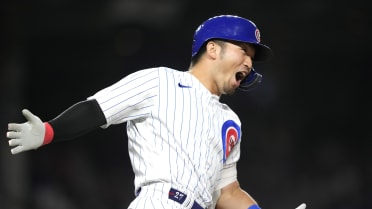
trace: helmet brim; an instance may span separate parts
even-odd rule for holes
[[[273,53],[270,47],[266,46],[267,45],[254,43],[253,44],[255,47],[255,55],[253,59],[255,61],[267,61],[271,59],[273,55]]]

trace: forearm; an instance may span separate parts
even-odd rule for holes
[[[48,130],[54,132],[52,142],[66,140],[70,139],[75,138],[107,123],[105,117],[96,100],[87,100],[75,104],[66,110],[58,116],[48,122],[51,126],[52,130]]]
[[[246,209],[253,205],[257,205],[257,203],[248,193],[241,189],[238,182],[237,181],[221,189],[221,195],[217,203],[216,209]]]

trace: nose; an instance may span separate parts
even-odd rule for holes
[[[253,64],[252,57],[248,55],[246,55],[245,58],[244,62],[244,66],[248,69],[248,72],[250,72],[253,66]]]

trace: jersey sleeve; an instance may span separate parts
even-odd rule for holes
[[[102,127],[107,127],[113,124],[118,124],[135,119],[148,116],[151,112],[151,110],[154,105],[154,101],[157,96],[159,83],[158,68],[151,68],[142,70],[132,73],[110,86],[99,91],[87,99],[96,99],[106,118],[107,124]]]
[[[224,166],[222,171],[221,172],[221,176],[219,180],[218,180],[216,185],[215,190],[219,190],[231,183],[235,181],[237,181],[237,164],[235,163],[227,165]]]
[[[241,143],[241,139],[239,139],[237,143],[232,150],[230,154],[227,158],[225,164],[225,166],[231,164],[235,164],[239,161],[240,157],[240,151],[241,153],[240,147]]]
[[[216,186],[216,190],[218,190],[231,183],[237,180],[237,164],[240,158],[240,149],[241,139],[239,139],[237,143],[233,148],[230,154],[227,158],[223,166],[223,168],[221,172],[219,180],[217,182]]]

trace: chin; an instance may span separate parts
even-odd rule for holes
[[[224,92],[225,95],[231,95],[235,93],[236,88],[232,88],[230,89],[226,89]]]

